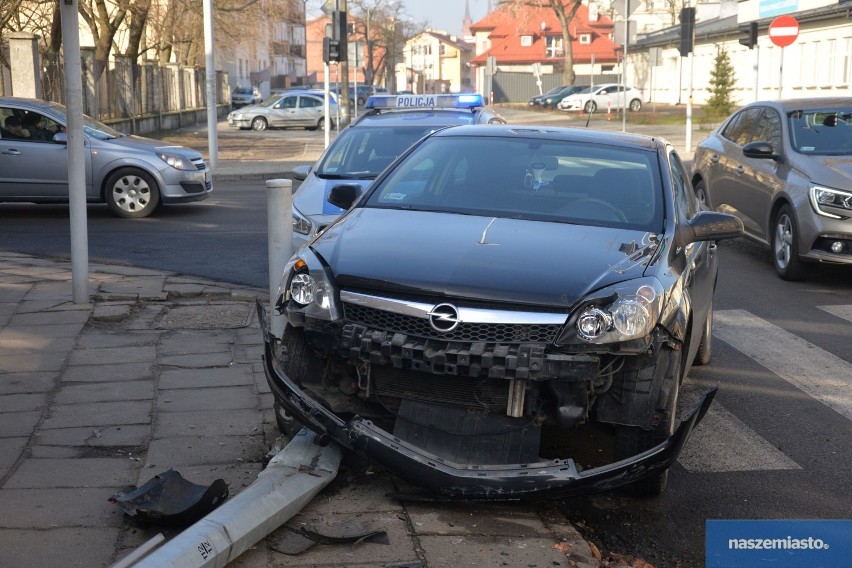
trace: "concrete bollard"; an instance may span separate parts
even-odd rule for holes
[[[276,299],[277,290],[283,270],[293,253],[292,222],[292,179],[272,179],[266,181],[267,193],[268,256],[269,286],[269,312],[272,316],[270,323],[272,335],[279,339],[283,337],[285,318],[275,315],[274,306]]]

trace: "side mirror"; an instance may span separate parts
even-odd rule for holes
[[[362,191],[360,186],[350,184],[336,185],[332,188],[326,200],[331,204],[345,210],[351,209],[351,207],[360,196]]]
[[[67,132],[58,132],[53,135],[52,141],[55,143],[67,145],[68,141]]]
[[[308,165],[301,165],[293,168],[292,172],[294,180],[300,181],[304,181],[310,173],[312,166]]]
[[[757,141],[746,144],[743,148],[743,153],[745,157],[759,159],[772,159],[780,163],[783,161],[782,155],[774,153],[772,144],[764,141]]]
[[[708,211],[701,211],[683,228],[681,245],[702,241],[716,241],[741,237],[743,233],[743,225],[740,219],[730,214]]]

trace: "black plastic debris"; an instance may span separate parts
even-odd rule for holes
[[[307,550],[317,543],[329,545],[346,544],[356,544],[364,542],[389,545],[389,540],[385,530],[373,530],[357,519],[347,519],[335,524],[325,524],[320,527],[306,526],[294,528],[287,525],[282,525],[286,532],[282,532],[276,539],[269,539],[269,547],[278,552],[289,555],[297,555]]]
[[[208,486],[198,485],[186,480],[176,471],[171,469],[156,476],[140,487],[131,486],[111,496],[109,501],[120,506],[127,515],[140,522],[167,525],[189,525],[199,520],[226,500],[230,491],[224,480],[218,479]]]

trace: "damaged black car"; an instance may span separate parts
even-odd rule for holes
[[[711,352],[713,297],[717,272],[716,241],[741,236],[742,224],[734,216],[701,210],[684,167],[673,147],[663,139],[591,130],[490,125],[453,127],[428,135],[403,154],[366,190],[346,184],[333,187],[328,200],[349,211],[296,253],[285,268],[271,315],[257,302],[265,339],[265,370],[275,398],[279,426],[288,427],[288,418],[436,495],[451,498],[498,500],[577,494],[623,487],[638,495],[658,495],[665,487],[668,470],[713,399],[710,391],[678,423],[676,416],[680,386],[691,365],[708,363]]]

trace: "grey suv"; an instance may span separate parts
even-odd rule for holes
[[[185,147],[168,145],[156,140],[123,134],[89,117],[84,117],[86,191],[88,202],[106,202],[116,215],[123,217],[147,217],[162,203],[177,203],[206,199],[212,190],[211,172],[200,153]],[[28,202],[47,203],[68,201],[66,112],[62,105],[36,99],[0,97],[0,190],[0,202]]]
[[[698,145],[693,162],[693,184],[700,199],[716,210],[735,214],[743,221],[746,236],[770,246],[775,269],[783,280],[800,280],[807,275],[807,262],[816,262],[852,265],[852,102],[847,97],[754,102],[735,113]]]

